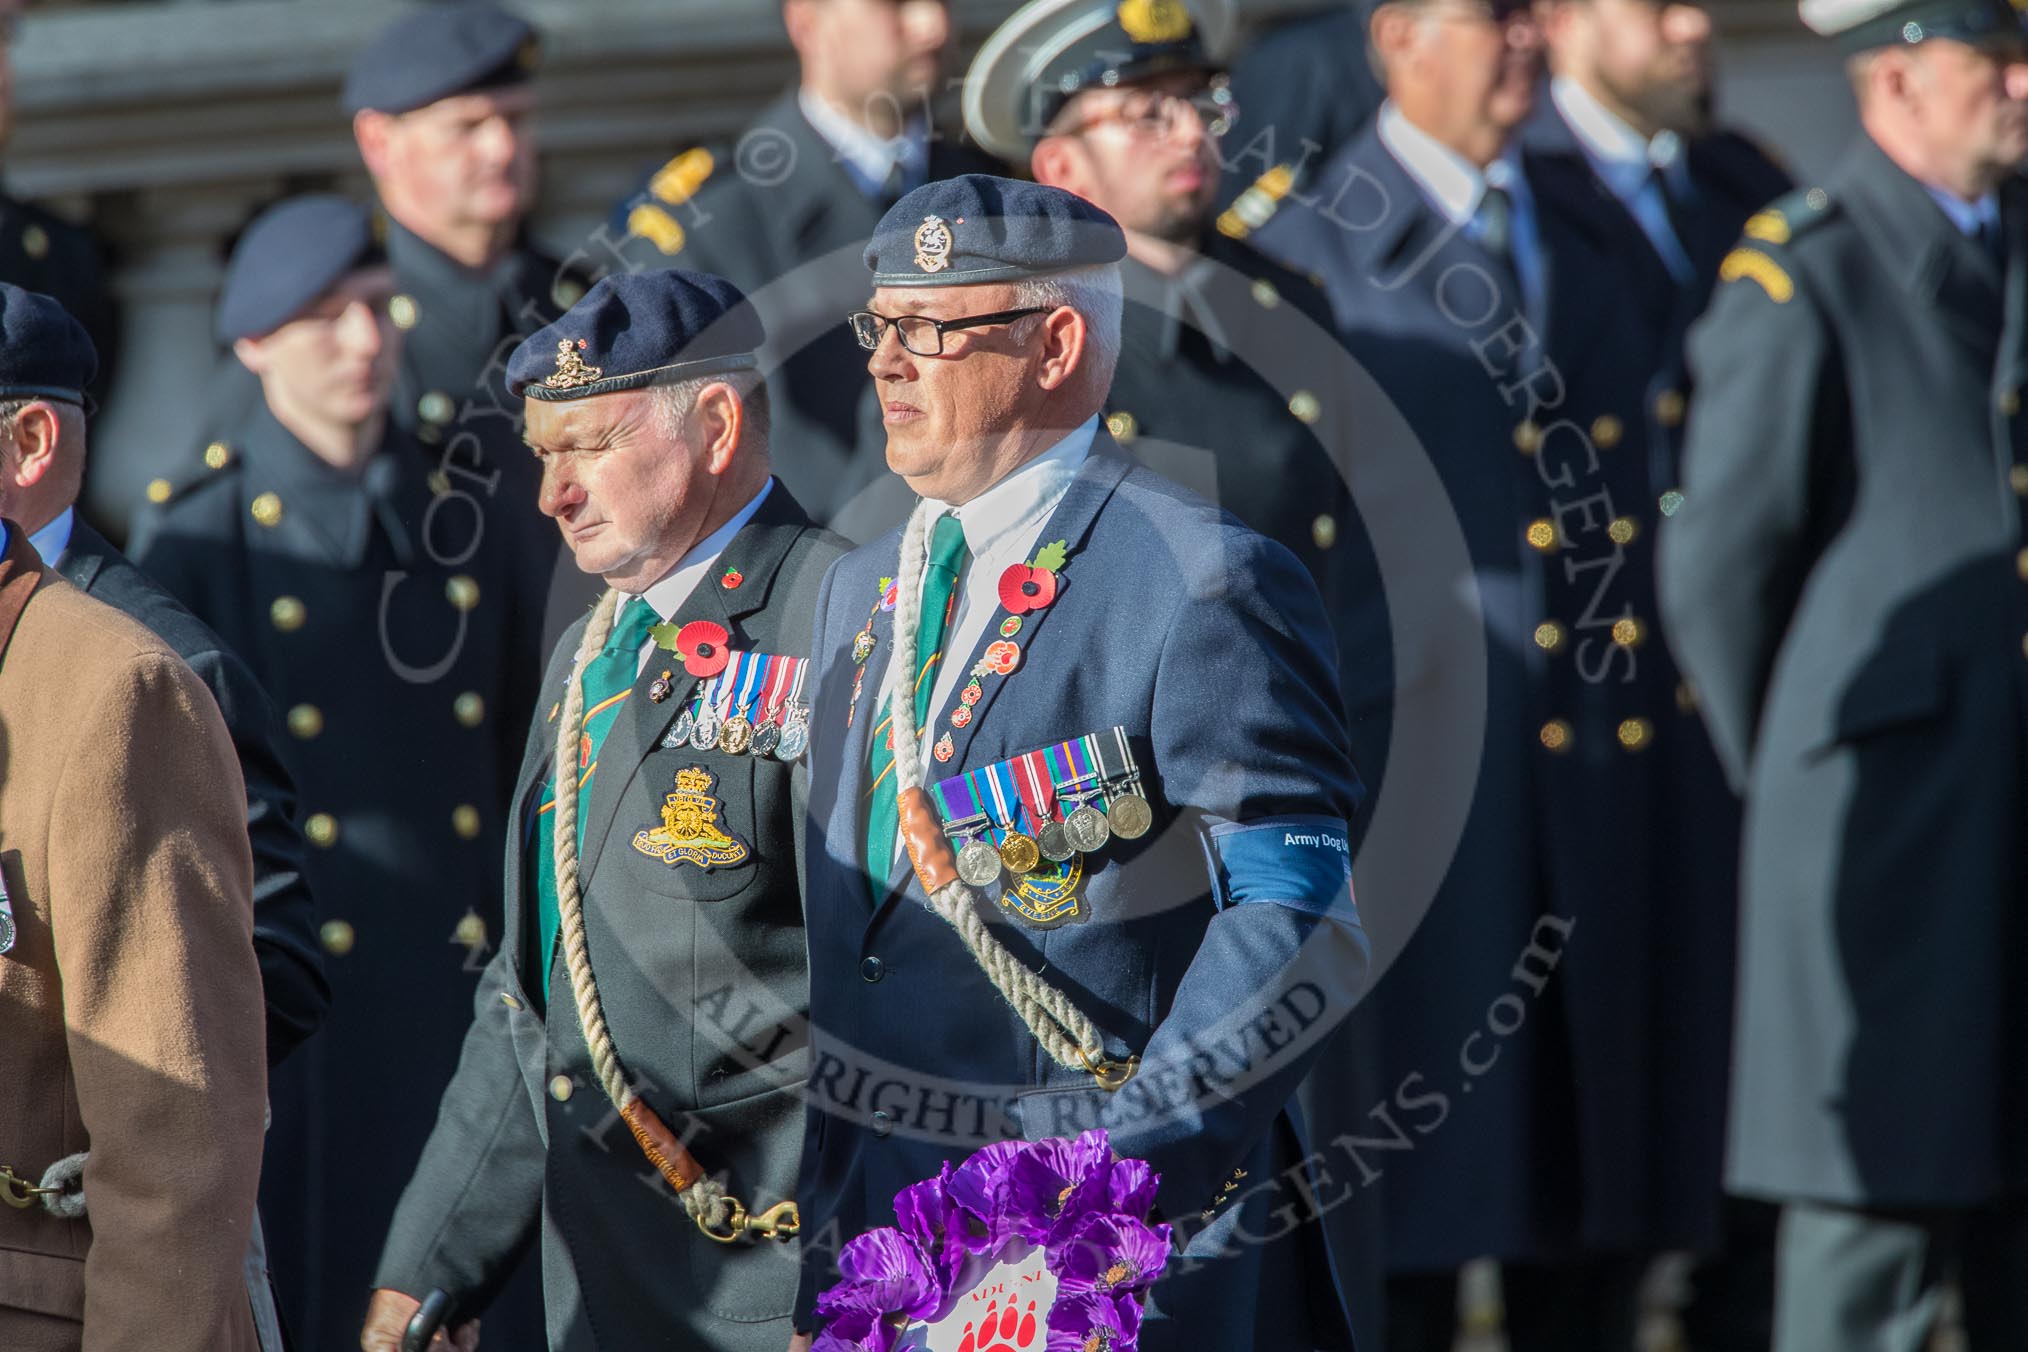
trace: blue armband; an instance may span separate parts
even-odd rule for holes
[[[1294,816],[1243,823],[1208,818],[1204,836],[1216,902],[1221,910],[1229,906],[1265,902],[1279,904],[1316,917],[1329,917],[1349,924],[1358,924],[1350,886],[1351,864],[1349,831],[1341,819],[1318,816]]]

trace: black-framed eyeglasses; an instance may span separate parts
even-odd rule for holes
[[[1113,106],[1099,109],[1059,134],[1079,134],[1103,123],[1116,122],[1136,135],[1151,139],[1170,138],[1191,115],[1210,137],[1219,138],[1229,133],[1240,118],[1240,109],[1232,92],[1222,77],[1187,94],[1157,89],[1133,89]]]
[[[1009,322],[1029,316],[1048,313],[1052,307],[1028,307],[948,320],[941,320],[919,315],[887,317],[868,310],[856,311],[848,317],[859,346],[869,351],[877,350],[890,326],[895,330],[904,350],[919,356],[942,356],[944,333]]]

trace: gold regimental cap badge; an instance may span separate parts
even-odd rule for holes
[[[721,829],[718,820],[720,803],[712,794],[716,778],[702,767],[692,766],[675,773],[675,792],[665,796],[659,827],[638,831],[631,841],[635,849],[672,867],[688,862],[704,870],[742,864],[750,855],[748,845]]]
[[[1181,41],[1191,35],[1193,28],[1189,13],[1181,0],[1122,0],[1116,11],[1116,17],[1122,29],[1132,41],[1142,44],[1157,44]]]
[[[542,382],[546,388],[564,390],[576,388],[593,383],[602,377],[602,368],[585,363],[576,350],[585,345],[585,340],[573,341],[566,339],[558,342],[556,371]]]
[[[925,273],[936,273],[948,267],[953,241],[949,227],[939,215],[926,216],[914,235],[916,266]]]

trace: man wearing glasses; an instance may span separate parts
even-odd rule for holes
[[[919,188],[888,212],[865,252],[875,295],[853,322],[882,402],[889,465],[921,499],[907,526],[835,564],[819,601],[805,902],[811,958],[812,1098],[799,1195],[808,1236],[797,1328],[855,1339],[849,1310],[815,1308],[834,1276],[835,1244],[892,1221],[896,1192],[1007,1137],[1062,1138],[1103,1125],[1119,1155],[1144,1160],[1161,1178],[1155,1201],[1182,1251],[1152,1291],[1137,1345],[1150,1350],[1343,1347],[1346,1315],[1324,1267],[1288,1098],[1363,982],[1367,948],[1350,894],[1346,824],[1360,798],[1338,706],[1328,624],[1314,587],[1287,551],[1121,455],[1100,420],[1119,347],[1121,229],[1108,215],[1063,190],[976,174]],[[1229,1054],[1218,1066],[1202,1048],[1222,1037]],[[1295,1014],[1276,1001],[1301,984]]]

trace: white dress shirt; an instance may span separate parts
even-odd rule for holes
[[[900,166],[903,192],[921,184],[927,176],[927,130],[923,118],[909,118],[899,136],[883,139],[838,110],[805,87],[798,92],[800,108],[819,136],[833,148],[840,162],[866,197],[879,198],[891,172]]]
[[[1099,423],[1096,414],[1072,430],[1050,450],[1028,462],[977,497],[957,508],[931,503],[939,509],[928,525],[931,532],[942,515],[954,514],[962,525],[971,557],[959,581],[956,608],[943,645],[944,656],[934,682],[929,706],[933,719],[962,682],[969,680],[972,654],[1001,608],[998,593],[1000,575],[1012,564],[1027,562],[1037,552],[1041,531],[1089,457]],[[909,708],[895,701],[895,688],[903,674],[891,659],[882,696],[890,708]],[[935,738],[924,735],[920,750],[926,780],[938,778],[932,756]]]
[[[67,508],[39,530],[30,535],[29,542],[36,551],[45,565],[53,569],[68,546],[72,530],[75,508]]]
[[[1432,207],[1475,241],[1481,237],[1482,225],[1476,216],[1489,184],[1506,192],[1511,205],[1509,252],[1529,310],[1537,309],[1543,296],[1542,250],[1532,194],[1522,169],[1518,148],[1511,145],[1483,170],[1409,121],[1392,100],[1384,102],[1377,118],[1377,132],[1384,145],[1416,183]]]
[[[1551,79],[1551,98],[1582,149],[1595,174],[1632,215],[1658,255],[1680,284],[1694,279],[1694,270],[1687,252],[1670,219],[1663,186],[1654,177],[1659,171],[1680,195],[1691,191],[1684,148],[1680,137],[1666,130],[1649,141],[1576,82],[1562,75]]]
[[[760,508],[775,482],[770,478],[756,495],[730,519],[690,549],[671,571],[640,594],[651,605],[660,621],[666,622],[675,616],[707,574],[711,572],[724,549]],[[637,668],[637,675],[648,665],[658,647],[651,638],[642,643]]]

